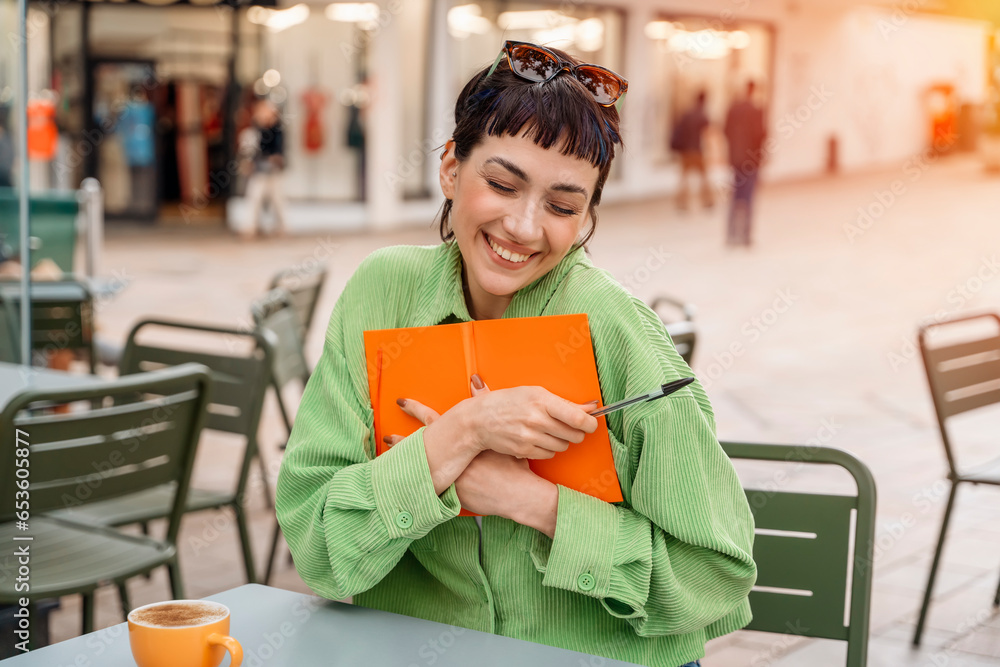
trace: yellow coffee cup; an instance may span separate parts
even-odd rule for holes
[[[226,606],[216,602],[200,600],[177,600],[155,603],[135,609],[128,614],[129,637],[132,653],[138,667],[218,667],[227,651],[231,654],[230,667],[239,667],[242,661],[242,648],[238,641],[229,636],[230,612]]]

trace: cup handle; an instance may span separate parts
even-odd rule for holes
[[[238,641],[229,636],[213,633],[208,636],[207,640],[210,645],[221,645],[230,653],[231,657],[230,667],[240,667],[243,657],[243,653],[242,648]]]

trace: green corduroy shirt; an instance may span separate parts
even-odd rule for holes
[[[736,473],[717,441],[713,411],[699,381],[664,399],[633,406],[608,415],[607,424],[624,502],[613,505],[560,486],[555,538],[501,517],[484,517],[481,535],[473,517],[456,517],[461,507],[454,486],[436,496],[424,450],[421,429],[375,459],[373,413],[369,399],[362,331],[373,329],[425,326],[471,320],[463,294],[461,254],[456,243],[433,246],[397,246],[378,250],[365,259],[340,295],[329,321],[323,351],[300,404],[277,482],[277,515],[300,576],[317,593],[333,600],[353,596],[356,604],[644,665],[676,667],[704,656],[705,641],[745,626],[751,617],[747,596],[757,574],[752,557],[753,519]],[[587,313],[604,404],[649,391],[663,383],[693,374],[674,348],[657,316],[576,248],[547,274],[516,293],[503,317]]]

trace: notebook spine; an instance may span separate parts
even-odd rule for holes
[[[475,337],[475,328],[474,323],[470,323],[462,327],[462,333],[463,347],[465,362],[467,389],[471,398],[471,375],[478,373]]]

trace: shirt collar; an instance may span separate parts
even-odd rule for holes
[[[458,244],[453,241],[439,245],[432,266],[421,288],[417,310],[417,321],[411,326],[426,326],[472,320],[465,300],[462,281],[462,258]],[[551,270],[517,292],[505,312],[502,318],[527,317],[541,315],[546,305],[560,283],[573,266],[580,263],[591,263],[583,247],[577,247],[572,250]]]

